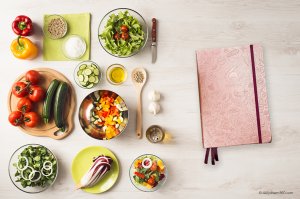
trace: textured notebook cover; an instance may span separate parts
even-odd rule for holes
[[[266,87],[263,56],[263,48],[258,45],[216,49],[202,50],[196,52],[197,60],[200,97],[201,120],[203,144],[204,148],[239,145],[257,143],[266,143],[271,142],[270,119],[268,108]]]

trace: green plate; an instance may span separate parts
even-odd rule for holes
[[[109,149],[99,146],[91,146],[86,148],[85,148],[79,152],[73,160],[72,165],[72,177],[75,183],[75,184],[79,184],[80,181],[83,176],[89,169],[91,167],[93,158],[103,154],[103,155],[110,156],[113,160],[112,166],[110,172],[109,170],[104,176],[95,186],[88,188],[83,188],[82,190],[89,193],[102,193],[110,189],[116,182],[118,178],[119,174],[119,165],[118,161],[116,157]]]

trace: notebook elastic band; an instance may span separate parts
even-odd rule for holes
[[[254,91],[255,101],[256,111],[257,125],[258,133],[258,137],[259,143],[262,143],[261,128],[260,122],[259,105],[258,100],[257,85],[256,76],[255,65],[254,54],[253,45],[250,45],[251,62],[252,68],[253,83]]]

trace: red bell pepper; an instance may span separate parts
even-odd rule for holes
[[[145,177],[145,175],[141,173],[137,172],[134,172],[135,175],[142,179],[146,178]]]
[[[16,34],[22,36],[28,36],[32,32],[33,26],[32,22],[30,18],[24,15],[21,15],[16,17],[12,24],[12,28],[15,33]]]

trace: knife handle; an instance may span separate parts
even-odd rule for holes
[[[152,18],[152,42],[156,42],[156,19],[154,18]]]

